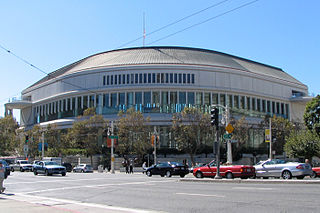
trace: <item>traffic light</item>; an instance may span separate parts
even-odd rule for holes
[[[219,109],[214,107],[214,108],[211,109],[211,124],[212,126],[216,126],[216,128],[218,128],[219,122]]]
[[[29,140],[29,136],[27,134],[25,137],[25,143],[27,144]]]

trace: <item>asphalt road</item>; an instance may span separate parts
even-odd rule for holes
[[[262,183],[244,183],[230,182],[226,183],[222,182],[196,182],[180,181],[180,177],[175,177],[167,178],[155,176],[149,177],[141,174],[105,173],[81,174],[83,173],[68,173],[66,177],[58,176],[46,176],[40,175],[36,176],[29,172],[15,172],[5,180],[6,194],[1,196],[0,198],[7,198],[22,202],[21,209],[25,208],[26,205],[31,203],[49,207],[57,212],[87,213],[92,212],[201,212],[275,212],[319,212],[320,184],[300,184]],[[193,178],[190,174],[186,178]]]

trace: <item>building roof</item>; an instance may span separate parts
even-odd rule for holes
[[[49,74],[45,77],[31,86],[29,88],[54,78],[79,72],[94,69],[108,67],[114,67],[134,65],[150,65],[154,64],[161,65],[161,64],[188,65],[211,66],[229,68],[237,70],[247,71],[256,74],[273,77],[293,83],[303,85],[302,83],[283,71],[282,69],[235,56],[215,51],[197,48],[181,47],[156,46],[152,47],[141,47],[113,50],[96,54],[83,59],[61,68]]]

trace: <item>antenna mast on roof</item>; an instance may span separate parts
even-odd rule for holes
[[[145,11],[143,14],[143,46],[145,46],[145,39],[146,35],[145,26]]]

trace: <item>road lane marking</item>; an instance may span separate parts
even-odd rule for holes
[[[9,199],[28,202],[31,203],[43,205],[54,206],[58,205],[59,206],[66,205],[65,209],[68,210],[72,210],[76,208],[78,206],[83,206],[87,207],[104,209],[108,210],[112,210],[117,212],[136,213],[159,213],[162,211],[149,210],[137,209],[124,207],[112,206],[94,203],[88,203],[81,201],[62,199],[46,197],[41,196],[27,195],[19,193],[16,193],[16,196],[8,198]],[[76,206],[69,206],[68,208],[68,204],[72,204]]]
[[[220,195],[206,194],[199,194],[185,193],[176,193],[177,195],[181,195],[196,196],[211,197],[215,197],[224,198],[225,196],[224,195]]]
[[[61,179],[65,177],[59,177],[58,176],[59,180],[58,179],[56,180],[52,180],[51,178],[52,178],[54,177],[50,177],[50,179],[51,180],[40,181],[20,182],[6,183],[6,185],[23,184],[31,184],[44,183],[61,182],[69,182],[84,181],[101,180],[118,179],[120,178],[107,178],[109,179],[103,178],[96,178],[80,179]],[[46,177],[45,175],[44,177]]]
[[[116,186],[133,185],[140,185],[158,183],[175,182],[175,180],[160,180],[162,181],[157,181],[139,182],[119,183],[106,184],[90,185],[84,185],[76,186],[64,187],[47,189],[31,191],[27,192],[24,192],[24,194],[29,194],[47,192],[51,191],[66,190],[74,189],[87,188],[100,188],[108,186]]]
[[[270,191],[275,189],[272,188],[263,188],[259,187],[261,188],[257,187],[234,187],[231,189],[244,190],[263,190],[261,191],[265,190],[263,191]]]

